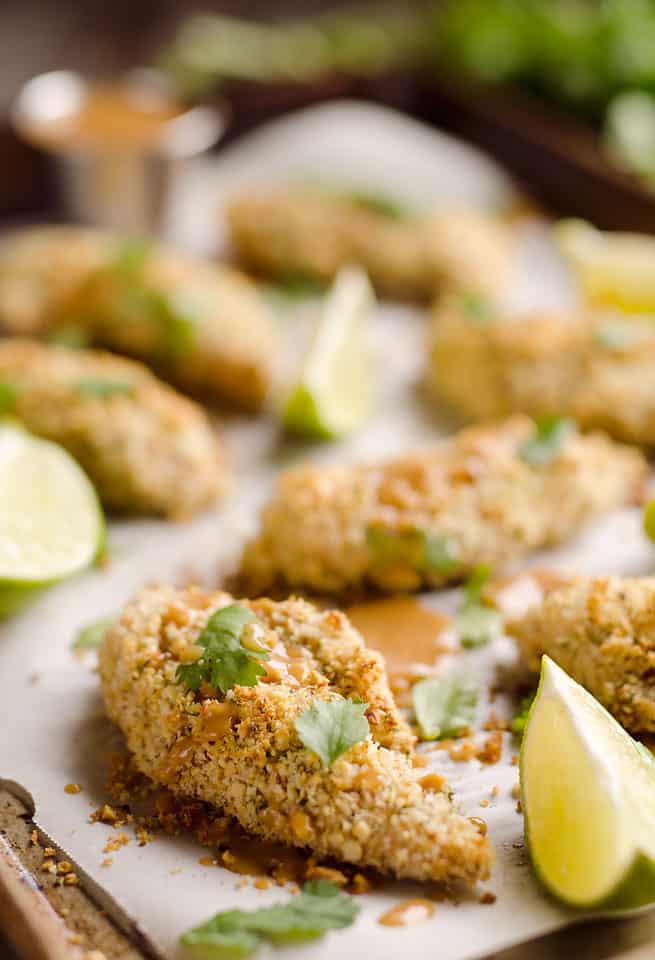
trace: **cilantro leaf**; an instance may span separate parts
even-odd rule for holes
[[[134,385],[122,382],[92,378],[88,377],[80,380],[75,384],[76,391],[83,397],[103,400],[118,395],[131,396],[134,392]]]
[[[624,321],[614,321],[609,320],[602,323],[597,329],[595,335],[595,339],[598,344],[610,350],[619,350],[628,349],[644,338],[644,334],[642,330],[632,326]]]
[[[111,270],[123,275],[131,277],[141,272],[150,253],[151,249],[151,243],[146,240],[134,238],[121,243],[109,268]]]
[[[88,346],[90,342],[90,337],[86,330],[80,325],[74,324],[69,324],[54,330],[48,335],[48,341],[50,344],[67,347],[73,349],[80,349]]]
[[[8,382],[0,382],[0,416],[12,413],[15,408],[17,397],[17,391],[15,386]]]
[[[237,603],[233,603],[214,612],[195,643],[204,648],[199,659],[189,664],[178,666],[176,675],[178,680],[196,692],[204,680],[225,693],[236,685],[254,686],[265,672],[259,661],[268,659],[268,653],[263,650],[254,650],[243,646],[240,639],[244,626],[255,619],[251,611]]]
[[[96,649],[101,645],[108,630],[112,625],[114,621],[110,618],[103,618],[80,629],[72,646],[74,650]]]
[[[369,725],[365,715],[368,704],[341,698],[329,701],[315,697],[310,707],[295,719],[295,728],[304,746],[316,754],[325,766],[329,767],[355,744],[366,739],[369,733]]]
[[[501,623],[501,616],[497,610],[483,602],[483,593],[490,576],[490,568],[484,564],[475,568],[465,586],[465,593],[464,600],[455,617],[455,629],[461,645],[466,648],[476,648],[487,644],[499,631]]]
[[[366,541],[376,563],[382,566],[388,566],[398,564],[406,564],[422,572],[428,573],[436,571],[445,574],[450,574],[456,570],[459,557],[459,547],[455,539],[449,535],[435,533],[411,527],[399,531],[371,524],[366,530]]]
[[[185,933],[180,940],[182,945],[213,960],[248,955],[266,941],[278,944],[299,942],[317,939],[330,929],[340,929],[352,924],[359,911],[359,907],[351,896],[343,893],[325,880],[305,884],[302,893],[285,902],[251,911],[235,909],[219,913],[205,923]]]
[[[519,455],[523,461],[533,466],[541,466],[549,463],[556,458],[561,449],[568,439],[576,430],[576,422],[568,417],[547,416],[537,420],[534,435],[526,440],[520,445]]]
[[[512,720],[510,726],[512,732],[520,741],[524,732],[529,712],[536,695],[536,690],[530,695],[522,698],[517,711]]]
[[[480,294],[472,291],[463,292],[458,296],[458,301],[467,319],[481,326],[486,325],[492,318],[492,308],[488,301]]]
[[[477,686],[473,680],[456,674],[452,674],[441,677],[429,677],[415,684],[412,691],[414,711],[422,740],[440,739],[456,735],[471,725],[475,716],[475,710],[477,703]]]

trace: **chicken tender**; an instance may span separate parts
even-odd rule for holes
[[[406,752],[414,740],[393,704],[381,655],[366,648],[360,635],[341,611],[321,611],[299,599],[277,603],[267,599],[239,602],[256,616],[243,629],[242,644],[256,642],[271,651],[265,673],[254,686],[233,686],[224,696],[205,684],[195,696],[178,678],[178,667],[199,657],[198,637],[215,611],[233,602],[229,594],[164,588],[146,588],[126,608],[119,623],[110,630],[100,650],[100,673],[107,712],[120,726],[142,772],[177,793],[220,806],[246,830],[259,837],[310,849],[316,853],[398,876],[426,880],[474,882],[487,876],[492,856],[488,841],[467,818],[455,812],[446,793],[424,790]],[[369,736],[351,747],[328,768],[301,740],[294,722],[314,700],[331,701],[341,698],[361,698],[368,704]]]
[[[224,449],[204,410],[160,381],[140,364],[97,351],[75,350],[16,339],[0,340],[0,400],[4,412],[16,416],[31,432],[61,444],[76,458],[92,479],[104,504],[113,511],[160,514],[182,519],[215,501],[225,490],[227,471]]]
[[[421,218],[406,217],[365,196],[301,188],[283,188],[266,191],[249,191],[235,198],[227,211],[232,242],[242,264],[277,280],[302,277],[328,283],[346,265],[356,263],[367,271],[375,287],[384,294],[401,299],[425,300],[446,289],[473,289],[492,296],[501,290],[507,276],[511,258],[511,232],[508,226],[486,214],[460,211],[435,213]]]
[[[273,378],[276,349],[273,316],[251,281],[230,268],[208,265],[154,244],[125,241],[104,232],[58,227],[23,232],[0,252],[0,328],[11,334],[55,334],[70,330],[79,331],[88,342],[142,360],[185,391],[211,400],[257,411],[265,402]]]
[[[547,593],[541,603],[531,607],[524,615],[507,624],[508,633],[515,638],[521,653],[532,670],[539,671],[541,655],[546,653],[587,689],[631,732],[655,733],[655,578],[610,578],[578,578]]]
[[[601,428],[618,439],[651,447],[655,445],[655,327],[647,318],[619,319],[600,313],[563,313],[535,314],[510,321],[497,320],[491,315],[478,316],[465,301],[453,300],[435,312],[430,375],[434,395],[467,418],[478,421],[493,420],[519,411],[536,417],[556,413],[573,416],[583,429]]]
[[[104,266],[112,254],[113,245],[110,235],[97,230],[76,227],[52,226],[26,229],[11,235],[0,244],[0,330],[11,335],[32,336],[47,334],[55,315],[93,271]]]
[[[382,465],[339,466],[309,465],[286,471],[262,514],[260,535],[245,548],[239,580],[244,591],[256,595],[280,586],[305,587],[311,591],[338,593],[368,586],[391,592],[439,586],[461,578],[481,563],[499,570],[534,549],[557,544],[571,537],[595,515],[634,500],[642,491],[646,470],[645,460],[637,450],[615,444],[602,434],[581,436],[571,431],[546,463],[533,463],[525,452],[525,443],[536,435],[536,425],[527,417],[517,416],[497,426],[467,429],[435,449],[402,457]]]

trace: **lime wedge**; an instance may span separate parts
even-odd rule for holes
[[[582,220],[564,220],[555,227],[555,240],[560,250],[570,265],[584,294],[593,305],[616,307],[626,312],[649,313],[655,312],[655,237],[635,233],[603,232]]]
[[[104,542],[104,519],[95,490],[86,475],[68,453],[55,444],[36,438],[14,424],[0,424],[0,617],[15,612],[38,591],[86,567],[94,561]]]
[[[543,657],[539,689],[529,714],[521,752],[520,779],[527,840],[535,870],[546,888],[555,896],[571,906],[588,909],[621,910],[635,908],[655,900],[655,760],[647,749],[635,741],[585,689],[575,682],[547,656]]]
[[[317,328],[303,365],[300,379],[289,395],[283,413],[284,428],[290,432],[315,439],[327,439],[346,435],[365,421],[370,411],[372,400],[372,373],[368,342],[368,319],[375,304],[375,297],[366,273],[355,267],[347,267],[340,271],[324,303]]]

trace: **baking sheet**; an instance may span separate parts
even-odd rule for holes
[[[0,675],[3,681],[0,776],[20,783],[33,795],[38,823],[139,922],[156,944],[173,956],[180,933],[221,909],[266,905],[287,895],[280,889],[237,888],[238,876],[197,862],[207,852],[188,837],[159,837],[141,849],[134,840],[114,854],[112,867],[100,867],[110,828],[87,822],[90,811],[106,800],[107,756],[123,747],[120,735],[103,716],[93,653],[78,658],[70,649],[77,628],[115,612],[144,582],[195,579],[211,584],[234,562],[244,538],[255,530],[257,511],[280,468],[306,455],[328,461],[383,457],[433,441],[453,425],[430,409],[419,387],[424,364],[425,318],[419,310],[383,304],[373,320],[373,341],[381,372],[375,416],[363,432],[343,442],[308,449],[281,442],[274,421],[233,418],[224,425],[238,476],[234,496],[225,507],[186,525],[141,521],[111,524],[111,564],[53,589],[26,613],[0,627]],[[230,147],[213,165],[196,165],[176,199],[170,229],[188,245],[204,251],[214,244],[212,197],[226,196],[239,182],[313,170],[371,186],[392,186],[401,197],[407,184],[424,202],[467,200],[493,207],[507,203],[513,189],[501,172],[473,150],[382,108],[347,103],[315,108],[271,126]],[[376,919],[397,900],[421,893],[413,884],[392,884],[359,899],[362,911],[354,926],[306,947],[275,950],[277,958],[305,955],[325,960],[363,950],[378,960],[390,960],[402,953],[456,960],[476,957],[570,923],[574,917],[545,898],[534,882],[522,840],[523,822],[511,793],[519,775],[509,759],[517,749],[507,734],[501,764],[453,763],[442,750],[430,754],[430,768],[447,774],[462,812],[486,819],[498,859],[490,882],[481,887],[497,894],[496,904],[482,905],[473,897],[458,904],[440,903],[430,921],[405,929],[380,926]],[[639,510],[627,509],[603,518],[568,547],[532,559],[532,563],[585,572],[646,573],[652,569],[654,551],[641,535]],[[564,303],[572,296],[565,276],[540,224],[524,226],[510,301],[515,306]],[[510,642],[501,637],[491,648],[457,654],[457,668],[471,670],[487,682],[498,664],[511,665],[515,654]],[[423,603],[448,611],[457,601],[455,590],[423,597]],[[303,319],[303,311],[280,318],[280,329],[291,339]],[[78,795],[64,793],[64,786],[75,781],[84,787]],[[478,713],[481,723],[489,711],[483,699]],[[493,705],[501,713],[505,707],[501,698]]]

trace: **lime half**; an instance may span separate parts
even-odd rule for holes
[[[617,308],[626,312],[641,313],[655,313],[655,237],[635,233],[603,232],[582,220],[564,220],[555,227],[555,239],[560,250],[570,265],[585,295],[592,304]]]
[[[368,320],[376,301],[367,274],[357,267],[347,267],[340,271],[324,303],[317,328],[303,365],[299,381],[291,391],[283,413],[283,425],[289,432],[312,438],[327,439],[346,435],[364,422],[370,412],[372,401],[372,375],[368,336]]]
[[[104,519],[95,490],[84,472],[65,450],[50,442],[35,438],[17,426],[5,423],[0,425],[0,616],[6,616],[16,611],[37,591],[77,572],[90,565],[104,544]]]
[[[575,682],[547,656],[543,657],[539,688],[528,718],[521,751],[520,778],[527,839],[534,867],[545,887],[559,899],[576,908],[614,910],[635,908],[655,900],[655,759],[645,747],[635,741],[585,689]]]

